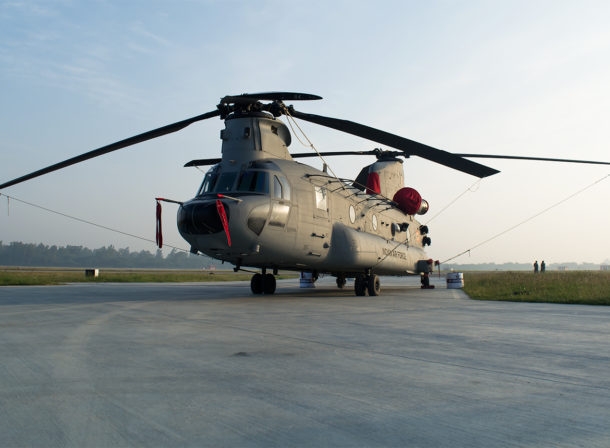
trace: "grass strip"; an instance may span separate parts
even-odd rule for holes
[[[100,269],[98,277],[87,277],[84,270],[63,269],[18,269],[6,268],[0,270],[0,286],[39,285],[56,285],[70,283],[164,283],[199,282],[247,281],[251,279],[252,274],[248,273],[227,271],[214,271],[130,270],[108,270]],[[275,278],[298,278],[297,274],[286,274],[282,273]]]
[[[521,272],[464,272],[464,290],[472,299],[527,302],[543,302],[573,304],[610,305],[610,272],[602,271],[573,271],[569,272],[549,271],[543,273]]]

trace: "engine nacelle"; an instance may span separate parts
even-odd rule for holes
[[[397,203],[399,209],[409,215],[419,214],[422,215],[428,211],[429,205],[427,201],[423,199],[417,190],[409,187],[404,187],[397,191],[392,200]]]

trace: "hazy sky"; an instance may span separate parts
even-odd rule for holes
[[[318,94],[325,100],[295,104],[299,110],[361,122],[452,152],[524,155],[610,161],[610,3],[606,1],[354,1],[156,1],[0,0],[0,182],[147,130],[210,111],[223,95],[267,91],[294,91]],[[476,184],[476,178],[414,157],[404,163],[407,185],[417,188],[432,207],[422,221],[430,226],[430,257],[443,261],[471,248],[470,253],[453,260],[458,263],[501,262],[601,262],[610,259],[610,167],[493,160],[477,160],[502,171]],[[200,183],[203,172],[181,166],[190,159],[220,156],[220,119],[211,119],[176,133],[89,161],[0,192],[72,216],[153,240],[155,196],[182,200],[191,199]],[[56,245],[108,246],[155,251],[155,244],[91,226],[0,196],[0,242],[20,241]],[[300,124],[319,150],[370,150],[380,145],[308,123]],[[371,158],[329,158],[333,170],[341,177],[353,178]],[[187,249],[175,227],[175,205],[164,205],[165,242]],[[536,215],[599,180],[594,186],[493,240],[480,244]],[[291,151],[307,151],[294,138]]]

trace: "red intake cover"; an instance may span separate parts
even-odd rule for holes
[[[372,172],[370,173],[369,173],[367,178],[366,193],[369,194],[379,194],[381,191],[379,174],[376,172]]]
[[[404,187],[397,191],[393,197],[393,201],[397,203],[399,208],[405,213],[411,215],[416,214],[419,210],[422,202],[422,198],[420,194],[414,189],[409,187]]]

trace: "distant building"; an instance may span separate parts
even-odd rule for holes
[[[601,271],[610,271],[610,265],[601,265],[600,268]]]

